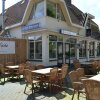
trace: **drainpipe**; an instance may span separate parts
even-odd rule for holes
[[[4,34],[5,28],[5,1],[7,0],[2,0],[2,28]]]

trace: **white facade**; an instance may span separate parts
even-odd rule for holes
[[[25,14],[21,23],[22,24],[16,27],[8,28],[11,36],[15,38],[26,38],[28,41],[28,46],[27,50],[28,50],[27,54],[27,58],[35,64],[44,64],[46,66],[50,66],[57,65],[58,63],[58,53],[57,53],[59,42],[60,44],[61,42],[62,46],[60,49],[62,49],[62,63],[69,63],[69,58],[71,63],[72,62],[74,58],[80,59],[80,61],[86,61],[92,59],[96,59],[96,60],[100,59],[99,55],[97,58],[97,43],[100,42],[96,40],[89,37],[85,37],[85,27],[80,26],[75,24],[74,22],[73,24],[69,15],[68,10],[65,4],[64,0],[56,0],[55,3],[58,3],[60,6],[64,15],[65,20],[63,21],[59,19],[53,18],[49,16],[46,16],[46,11],[45,14],[40,18],[36,18],[29,20],[29,17],[31,12],[32,6],[35,2],[32,0],[30,0],[30,1],[27,7]],[[39,42],[40,43],[41,41],[42,45],[42,58],[40,59],[30,59],[30,46],[29,37],[40,36],[42,37],[42,40],[36,41],[35,41],[34,46],[35,48],[34,49],[33,47],[34,52],[39,52],[35,50],[36,46],[35,45],[41,45],[37,43]],[[56,48],[56,57],[53,59],[51,59],[49,54],[50,52],[50,42],[49,38],[52,34],[52,36],[57,36],[57,39],[59,38],[58,37],[62,37],[64,39],[60,42],[58,40],[55,43],[57,47]],[[69,41],[67,44],[66,40],[70,38],[73,40],[74,39],[76,39],[76,43],[73,45],[77,46],[74,48],[75,50],[75,57],[66,58],[66,46],[70,46],[70,45]],[[80,57],[79,52],[79,48],[80,50],[81,46],[77,47],[80,41],[81,41],[84,40],[86,41],[86,56],[84,57]],[[93,56],[89,57],[90,51],[89,44],[92,40],[94,43],[94,52]],[[67,31],[70,32],[68,33],[73,32],[77,34],[76,36],[68,35],[61,34],[60,31],[62,29]],[[44,0],[44,10],[46,10],[46,4],[47,0]],[[26,28],[25,29],[25,31],[22,31],[22,27]],[[39,25],[40,26],[35,26],[35,24]],[[34,57],[37,55],[33,54]],[[55,1],[50,0],[53,2]],[[72,50],[73,51],[73,48],[71,48]],[[30,28],[33,27],[33,29]],[[35,57],[38,58],[38,57],[39,56]],[[92,46],[91,47],[92,49]],[[69,47],[68,48],[69,50]],[[37,49],[38,51],[38,48]],[[60,63],[60,60],[59,61]]]

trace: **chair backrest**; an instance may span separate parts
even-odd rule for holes
[[[49,80],[52,81],[56,79],[57,78],[58,68],[54,67],[56,68],[51,69],[50,72],[50,76]]]
[[[38,64],[37,66],[36,64],[36,69],[43,69],[44,67],[44,65],[42,64]]]
[[[93,80],[88,80],[90,79],[86,80],[83,80],[83,82],[86,92],[87,100],[100,100],[100,82]]]
[[[32,72],[30,70],[26,69],[24,71],[24,76],[27,83],[32,84],[33,79],[32,76]]]
[[[3,64],[0,64],[0,72],[1,74],[5,74],[5,69]]]
[[[68,65],[65,66],[65,64],[61,69],[61,74],[63,76],[61,76],[63,80],[66,76],[68,71]]]
[[[80,77],[84,77],[85,75],[84,68],[79,68],[76,70],[78,73],[79,78]]]
[[[71,71],[70,73],[69,71],[69,76],[72,83],[74,82],[78,82],[79,80],[78,74],[77,71]]]
[[[14,62],[8,62],[4,65],[9,66],[13,66],[14,64]]]
[[[73,60],[73,64],[76,70],[77,69],[81,67],[81,66],[80,62],[78,61],[80,60]]]
[[[24,63],[22,64],[20,64],[19,67],[19,74],[23,74],[24,72],[24,71],[26,64]]]

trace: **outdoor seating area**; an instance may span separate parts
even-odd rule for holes
[[[92,61],[91,66],[91,68],[96,69],[96,72],[94,76],[94,73],[88,74],[86,76],[85,69],[86,71],[85,67],[81,66],[84,64],[81,64],[77,59],[76,63],[74,60],[73,62],[74,67],[76,68],[69,72],[68,67],[70,67],[66,64],[62,64],[62,66],[61,68],[55,67],[46,67],[43,65],[42,64],[34,65],[30,62],[28,61],[25,63],[15,65],[11,62],[6,63],[5,65],[1,64],[0,65],[0,88],[1,86],[0,91],[0,98],[5,98],[4,95],[9,89],[11,87],[9,87],[10,85],[14,92],[20,91],[20,93],[24,95],[27,99],[21,99],[22,100],[33,100],[32,98],[37,98],[42,96],[40,95],[44,95],[44,98],[48,97],[49,98],[55,98],[51,100],[58,100],[56,97],[56,95],[61,95],[61,94],[65,95],[60,99],[63,100],[64,100],[68,98],[68,100],[79,100],[81,97],[81,100],[91,100],[90,95],[93,95],[94,100],[100,100],[100,95],[99,97],[100,91],[100,78],[99,61]],[[22,89],[17,90],[17,85],[20,87],[22,87]],[[8,95],[12,98],[12,94],[6,94]],[[33,97],[30,99],[28,99],[30,95]],[[11,86],[15,85],[15,89]],[[93,90],[93,93],[89,92],[89,91]],[[36,96],[37,93],[40,96]],[[42,99],[45,100],[50,100],[48,99]],[[42,100],[40,99],[35,99],[38,100]],[[18,96],[18,92],[16,95]],[[3,99],[1,100],[5,100],[7,99]],[[10,99],[13,100],[15,100],[14,99]],[[21,100],[20,99],[16,99],[19,100]],[[7,85],[8,87],[5,86]],[[2,92],[3,90],[3,93],[1,93]],[[77,64],[77,68],[76,66]],[[89,86],[89,90],[88,88]]]

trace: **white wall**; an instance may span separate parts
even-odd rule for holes
[[[10,29],[10,33],[12,37],[18,38],[22,38],[22,36],[21,27],[15,27],[17,28]]]

